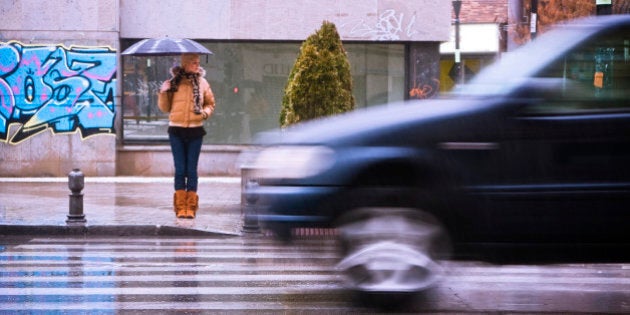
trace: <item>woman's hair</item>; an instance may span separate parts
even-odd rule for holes
[[[182,67],[192,62],[200,59],[200,57],[198,54],[190,53],[186,53],[181,55],[181,63]]]

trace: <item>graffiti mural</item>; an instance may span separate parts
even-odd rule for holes
[[[418,33],[415,29],[416,25],[416,16],[415,12],[410,18],[405,19],[405,15],[402,13],[397,13],[395,9],[387,9],[382,12],[374,25],[370,24],[364,18],[354,22],[345,23],[340,26],[340,29],[344,29],[347,25],[351,27],[348,33],[351,38],[366,38],[379,41],[392,41],[402,39],[401,34],[409,38]]]
[[[114,134],[116,68],[116,55],[114,50],[106,47],[76,47],[66,48],[61,45],[25,45],[18,42],[0,43],[0,141],[17,144],[35,135],[47,130],[57,133],[71,133],[79,131],[83,139],[96,134]],[[9,132],[12,125],[19,126],[15,132]]]

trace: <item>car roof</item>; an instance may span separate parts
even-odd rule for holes
[[[541,35],[529,43],[511,52],[504,53],[498,61],[487,67],[473,78],[469,83],[456,87],[452,94],[462,96],[468,96],[497,95],[509,93],[530,77],[574,47],[603,31],[630,24],[630,15],[615,15],[581,18],[558,24],[551,30]]]

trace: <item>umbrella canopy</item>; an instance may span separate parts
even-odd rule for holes
[[[155,56],[178,55],[186,53],[204,54],[208,55],[213,54],[212,52],[197,42],[189,39],[168,38],[163,38],[144,39],[131,46],[121,53],[123,55],[148,56]]]

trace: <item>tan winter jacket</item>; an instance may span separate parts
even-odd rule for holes
[[[158,96],[158,106],[161,111],[165,113],[170,113],[169,118],[169,126],[186,127],[184,128],[201,127],[203,124],[203,120],[209,118],[214,111],[215,105],[215,101],[213,93],[209,84],[204,77],[205,71],[201,70],[201,75],[199,79],[199,87],[202,104],[202,110],[201,114],[194,113],[194,108],[193,85],[187,80],[183,79],[180,83],[177,92],[172,93],[159,91]]]

